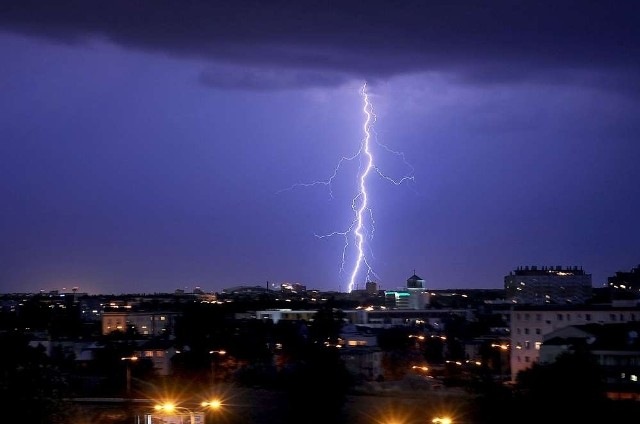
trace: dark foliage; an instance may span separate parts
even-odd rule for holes
[[[519,373],[517,378],[516,395],[515,401],[517,406],[526,407],[529,412],[526,418],[527,422],[538,422],[551,416],[558,420],[572,420],[578,422],[605,422],[610,413],[610,402],[607,398],[601,370],[594,357],[585,349],[580,348],[574,351],[561,354],[554,363],[544,364],[535,364],[530,368]]]
[[[307,352],[305,360],[299,361],[287,370],[283,378],[283,387],[288,396],[291,409],[290,410],[289,422],[303,422],[313,424],[318,423],[339,422],[342,415],[347,394],[354,381],[344,366],[337,349],[333,347],[326,347],[314,345]]]
[[[54,424],[67,422],[68,418],[73,411],[73,406],[66,400],[69,394],[67,380],[64,373],[49,358],[42,347],[30,347],[27,338],[17,333],[1,333],[0,338],[0,396],[0,406],[4,414],[10,414],[18,418],[19,422],[38,424]]]

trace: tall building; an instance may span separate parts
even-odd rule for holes
[[[505,294],[508,301],[518,304],[540,305],[549,304],[581,304],[592,298],[592,281],[591,274],[587,274],[581,267],[544,266],[540,267],[534,266],[521,266],[504,277]]]
[[[409,299],[409,309],[426,309],[429,303],[429,294],[426,289],[425,285],[425,280],[418,276],[414,273],[412,276],[407,279],[407,290],[410,294]]]

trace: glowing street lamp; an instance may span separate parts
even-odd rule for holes
[[[452,424],[452,419],[448,417],[435,417],[432,421],[432,423],[437,424]]]
[[[201,406],[204,408],[208,408],[214,410],[220,409],[222,405],[222,402],[218,399],[213,399],[209,401],[205,401],[201,402]]]
[[[179,414],[181,410],[186,412],[189,416],[190,424],[196,424],[195,413],[189,409],[184,407],[177,406],[172,403],[166,403],[162,404],[154,405],[154,408],[157,412],[168,415],[172,415]]]

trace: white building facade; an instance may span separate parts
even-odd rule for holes
[[[633,306],[593,305],[569,306],[552,305],[542,306],[526,305],[528,306],[514,306],[511,311],[510,328],[511,337],[510,352],[511,381],[515,382],[518,372],[527,369],[540,360],[540,349],[545,335],[567,326],[597,323],[604,324],[640,321],[640,309],[638,305]]]

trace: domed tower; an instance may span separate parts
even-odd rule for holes
[[[424,289],[425,287],[425,280],[415,274],[415,270],[414,269],[414,274],[409,278],[407,280],[407,289]]]
[[[412,309],[425,309],[428,307],[430,299],[429,298],[429,294],[426,290],[425,284],[425,280],[420,277],[416,274],[414,269],[414,274],[407,279],[407,291],[409,294],[409,307]]]

